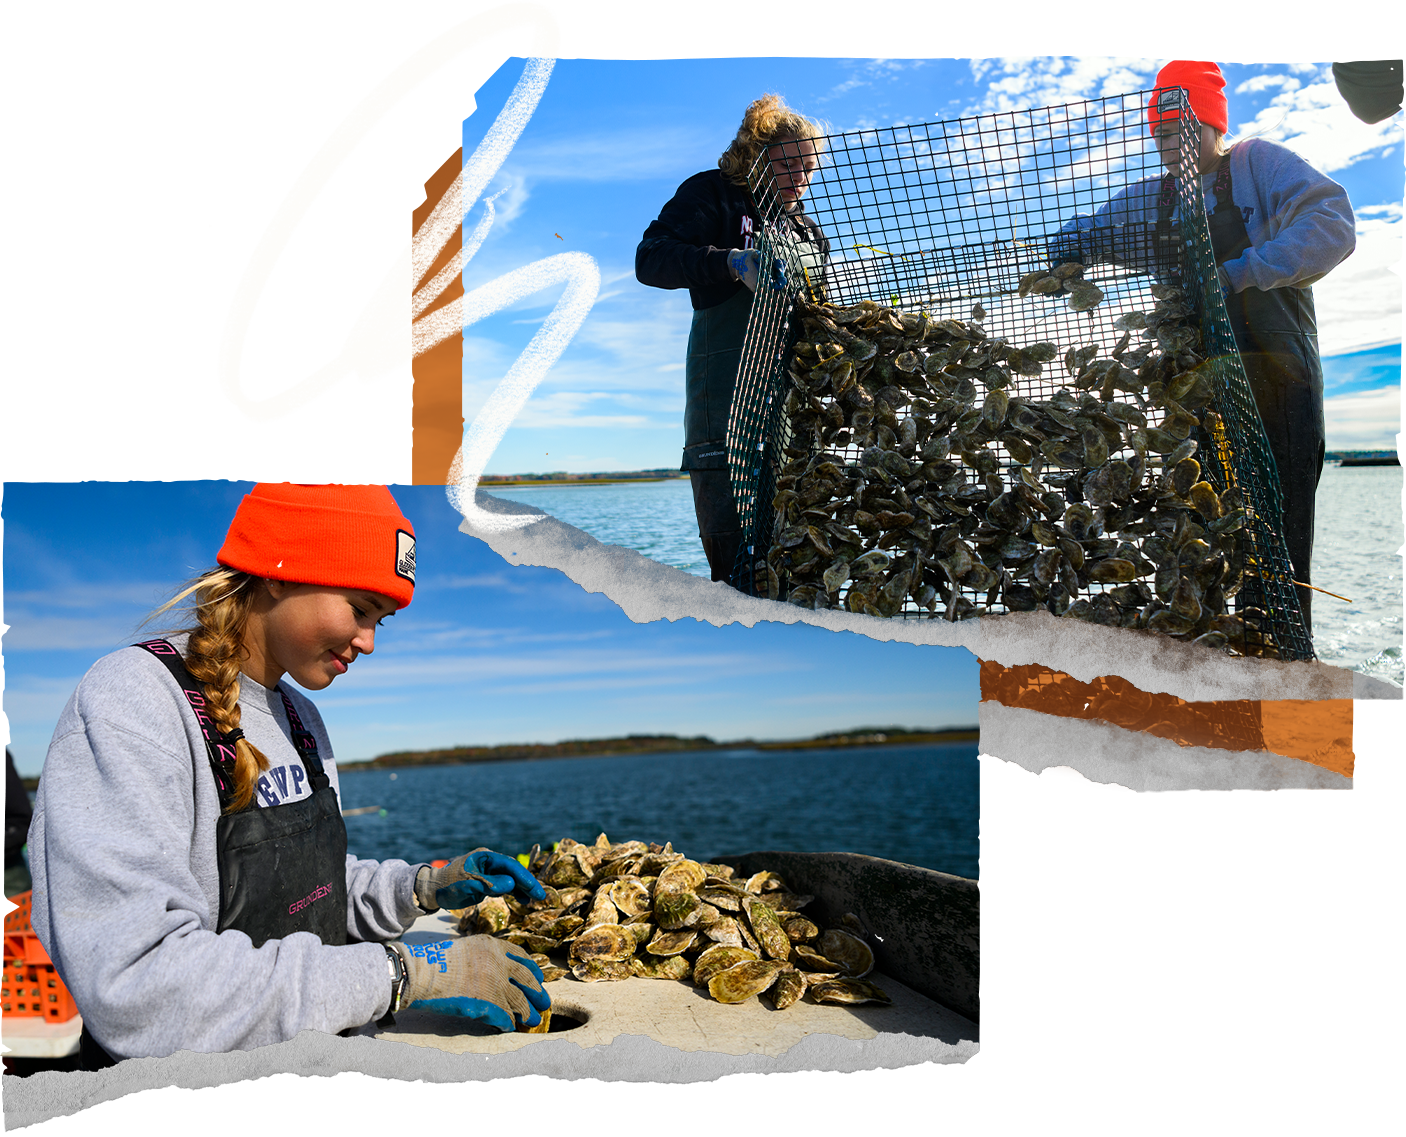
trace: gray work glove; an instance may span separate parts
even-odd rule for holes
[[[437,1013],[482,1020],[507,1033],[518,1025],[535,1026],[541,1022],[540,1012],[550,1007],[552,1001],[542,986],[543,974],[518,946],[489,936],[477,936],[426,943],[394,943],[390,945],[406,964],[408,979],[404,1002]]]
[[[422,910],[431,912],[439,908],[459,909],[476,905],[488,895],[498,896],[517,891],[532,900],[545,900],[545,891],[535,877],[513,857],[479,848],[438,868],[426,866],[417,873],[414,888],[415,901]]]
[[[745,250],[733,249],[729,251],[727,262],[733,280],[742,282],[749,290],[756,292],[759,270],[759,253],[755,250]]]

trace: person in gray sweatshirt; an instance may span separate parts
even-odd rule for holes
[[[428,1010],[483,1020],[505,1030],[538,1024],[549,1003],[538,967],[514,946],[484,935],[416,945],[392,943],[424,912],[470,906],[487,895],[546,896],[541,885],[514,858],[480,849],[437,867],[348,856],[332,748],[315,705],[283,680],[321,691],[373,648],[376,626],[411,601],[415,575],[414,531],[385,486],[301,486],[258,484],[240,503],[213,568],[157,613],[187,600],[195,621],[184,633],[122,649],[99,660],[83,678],[59,719],[44,765],[29,835],[33,926],[84,1018],[81,1059],[92,1070],[124,1058],[246,1049],[290,1039],[306,1028],[334,1032],[357,1027],[413,1002]]]
[[[1157,233],[1177,216],[1171,178],[1199,177],[1206,203],[1211,240],[1230,322],[1275,463],[1281,495],[1283,535],[1297,582],[1310,584],[1316,493],[1325,453],[1323,381],[1311,287],[1355,250],[1355,218],[1345,189],[1285,147],[1259,137],[1226,143],[1229,119],[1224,76],[1214,62],[1176,60],[1160,70],[1148,109],[1148,123],[1168,175],[1143,179],[1119,192],[1093,215],[1075,218],[1051,241],[1050,254],[1054,260],[1114,261],[1160,275],[1176,258],[1162,256]],[[1188,101],[1200,135],[1197,153],[1182,155],[1180,118]],[[1306,628],[1310,630],[1311,589],[1297,589]],[[1254,601],[1246,588],[1241,599]]]

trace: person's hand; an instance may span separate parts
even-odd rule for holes
[[[414,890],[416,903],[427,912],[440,908],[456,909],[470,907],[490,895],[497,896],[516,891],[533,900],[545,899],[545,890],[533,875],[513,857],[483,849],[479,849],[458,858],[439,868],[427,867],[421,869],[416,877]]]
[[[549,1008],[552,1000],[542,987],[543,973],[515,944],[481,935],[426,943],[394,943],[390,945],[406,964],[407,980],[404,1005],[414,1004],[423,1010],[484,1021],[508,1033],[519,1025],[536,1026],[541,1022],[541,1012]]]
[[[728,266],[734,280],[744,283],[754,293],[758,285],[760,269],[760,253],[756,250],[734,250],[729,251]],[[780,258],[771,259],[770,286],[773,290],[780,291],[786,287],[787,279],[785,267]]]
[[[742,282],[750,290],[755,292],[757,286],[760,260],[759,253],[754,249],[747,250],[731,249],[727,259],[729,270],[734,280]]]

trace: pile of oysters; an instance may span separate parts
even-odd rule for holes
[[[1226,438],[1191,307],[1179,287],[1157,284],[1151,310],[1125,312],[1112,323],[1115,343],[1014,343],[986,336],[979,304],[969,320],[940,319],[864,301],[852,306],[798,304],[784,411],[784,455],[775,484],[772,541],[757,576],[766,596],[811,608],[840,608],[881,617],[938,616],[954,621],[1000,611],[1036,610],[1113,626],[1144,628],[1231,651],[1263,651],[1262,610],[1227,611],[1246,573],[1246,510],[1229,472],[1216,457]],[[1021,294],[1038,297],[1046,279],[1091,303],[1075,264],[1040,273]],[[1223,493],[1209,481],[1200,462],[1217,462]],[[1246,649],[1247,619],[1254,646]]]
[[[822,930],[801,912],[815,897],[792,893],[778,874],[762,871],[745,880],[735,879],[731,866],[697,863],[666,845],[633,841],[613,843],[602,833],[591,846],[564,837],[551,851],[534,846],[527,865],[545,887],[546,900],[523,904],[514,896],[492,897],[460,912],[459,933],[492,935],[519,945],[539,965],[548,983],[570,975],[583,982],[618,981],[634,977],[691,981],[722,1003],[740,1003],[763,993],[780,1010],[804,997],[819,1003],[892,1003],[884,991],[865,979],[874,968],[874,957],[856,917],[846,915],[845,926]],[[565,958],[566,966],[552,960],[553,954]]]

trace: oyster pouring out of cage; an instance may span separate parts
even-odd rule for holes
[[[864,301],[849,307],[801,303],[783,410],[791,437],[773,501],[773,534],[765,559],[766,596],[813,608],[836,607],[881,617],[896,616],[907,602],[951,620],[983,615],[999,600],[1008,612],[1046,608],[1056,615],[1158,631],[1211,646],[1244,649],[1246,613],[1227,610],[1245,575],[1244,507],[1234,487],[1219,493],[1203,476],[1193,430],[1214,438],[1221,426],[1195,328],[1180,288],[1155,286],[1156,305],[1120,316],[1116,344],[1013,343],[988,337],[978,321],[935,320]],[[1048,399],[1025,394],[1024,381],[1054,372],[1064,384]],[[1081,266],[1063,264],[1044,280],[1077,281]],[[857,460],[838,455],[844,448],[860,450]],[[1083,295],[1077,287],[1067,290],[1070,304]]]
[[[1285,544],[1278,473],[1229,322],[1208,232],[1202,186],[1166,172],[1146,128],[1147,91],[1072,104],[835,134],[822,140],[823,160],[809,187],[805,210],[830,242],[826,263],[801,269],[763,224],[758,245],[763,262],[780,264],[788,287],[756,294],[727,430],[727,460],[744,538],[731,583],[748,593],[809,608],[838,609],[878,617],[961,619],[1028,611],[1165,635],[1245,655],[1312,660],[1313,652]],[[754,189],[765,222],[785,212],[759,165]],[[1156,209],[1136,214],[1121,188],[1151,186]],[[1183,117],[1188,146],[1197,125]]]

